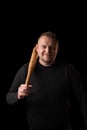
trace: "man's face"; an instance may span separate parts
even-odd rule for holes
[[[52,39],[51,39],[46,36],[42,36],[38,41],[37,48],[37,50],[39,58],[40,63],[42,63],[44,65],[49,65],[54,61],[57,54],[57,46],[58,48],[57,43],[54,43]]]

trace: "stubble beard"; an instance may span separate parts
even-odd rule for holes
[[[53,58],[40,58],[40,62],[47,66],[51,65],[53,62]]]

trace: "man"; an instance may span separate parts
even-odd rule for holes
[[[28,69],[28,63],[25,64],[20,68],[15,77],[11,87],[9,91],[6,96],[6,97],[8,104],[14,104],[24,102],[25,107],[26,109],[26,113],[29,125],[31,129],[32,130],[70,130],[72,118],[71,120],[71,111],[74,105],[74,109],[78,106],[80,112],[81,112],[83,119],[83,121],[85,121],[84,117],[85,115],[83,111],[83,102],[82,104],[83,100],[85,105],[85,93],[83,90],[83,86],[82,81],[76,69],[70,64],[64,62],[64,61],[57,59],[56,58],[59,49],[59,45],[58,40],[55,34],[51,32],[46,32],[41,34],[35,47],[36,51],[38,55],[38,59],[35,67],[30,79],[29,85],[26,85],[25,82]]]

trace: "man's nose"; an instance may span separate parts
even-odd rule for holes
[[[48,46],[46,49],[47,54],[48,53],[50,52],[50,48]]]

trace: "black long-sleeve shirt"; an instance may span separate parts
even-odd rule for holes
[[[77,105],[81,113],[84,121],[85,121],[84,117],[85,113],[84,111],[85,97],[85,91],[83,91],[83,86],[82,81],[76,69],[70,64],[65,63],[63,62],[59,62],[55,63],[49,67],[42,66],[38,61],[30,80],[30,84],[32,84],[32,88],[30,88],[30,91],[29,96],[28,96],[24,99],[27,117],[31,130],[51,130],[51,129],[55,130],[60,129],[60,130],[64,130],[69,127],[70,127],[71,121],[71,108],[74,108],[74,110]],[[14,104],[20,102],[17,98],[17,91],[19,86],[25,82],[26,77],[28,68],[28,63],[27,63],[23,65],[17,73],[14,79],[11,87],[6,97],[8,104]],[[84,100],[84,105],[83,103]]]

